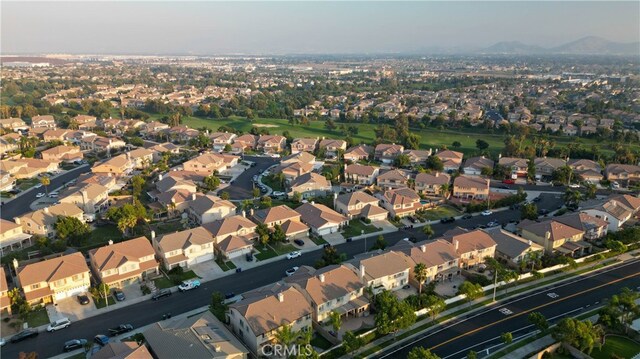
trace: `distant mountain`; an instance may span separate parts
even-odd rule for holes
[[[622,43],[610,41],[596,36],[588,36],[575,41],[551,48],[546,48],[524,44],[518,41],[506,42],[501,42],[479,51],[480,53],[493,54],[530,54],[534,55],[543,54],[565,54],[588,55],[640,55],[640,42],[630,43]]]

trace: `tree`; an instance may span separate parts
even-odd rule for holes
[[[271,197],[267,196],[263,196],[260,201],[261,206],[265,208],[268,208],[272,206],[272,201]]]
[[[527,174],[527,178],[530,182],[534,182],[535,180],[536,170],[536,166],[533,158],[532,158],[528,160]]]
[[[428,238],[429,239],[433,236],[435,232],[431,226],[431,225],[426,224],[428,225],[423,226],[422,231]]]
[[[552,174],[552,179],[553,181],[561,183],[565,185],[569,185],[573,174],[573,170],[570,166],[566,165],[561,167],[560,167],[553,171]]]
[[[414,278],[415,278],[419,285],[419,295],[421,295],[421,293],[424,281],[427,279],[427,269],[425,264],[423,263],[417,263],[413,269],[414,273]]]
[[[278,243],[285,242],[286,240],[286,234],[280,225],[277,224],[274,226],[274,230],[271,235],[271,238],[274,243]]]
[[[258,224],[256,228],[256,232],[258,235],[258,239],[260,243],[261,243],[264,248],[269,241],[270,237],[270,233],[269,229],[267,225],[263,223],[258,223]]]
[[[220,184],[220,180],[217,176],[212,174],[213,175],[206,176],[203,180],[204,188],[209,191],[212,191],[218,188]]]
[[[89,226],[81,221],[75,217],[59,216],[58,217],[54,225],[57,235],[60,239],[65,240],[72,246],[79,246],[90,232]]]
[[[348,354],[352,356],[355,351],[362,347],[364,343],[362,339],[351,331],[346,331],[343,336],[342,340],[343,340],[342,344],[345,350]]]
[[[592,322],[588,320],[582,321],[572,318],[564,318],[553,328],[552,335],[554,339],[563,343],[571,345],[588,354],[590,354],[595,345],[601,346],[601,340],[603,336],[603,332],[601,328],[597,326],[594,326]]]
[[[429,314],[432,318],[434,321],[438,314],[445,310],[446,306],[445,300],[436,295],[428,295],[426,301],[426,307],[429,311]]]
[[[476,140],[476,147],[480,150],[482,151],[488,149],[489,147],[489,143],[481,139],[477,139],[479,140]]]
[[[452,146],[452,147],[457,149],[461,147],[463,145],[458,141],[453,141]]]
[[[611,250],[612,252],[617,253],[623,253],[627,251],[627,246],[623,243],[622,242],[617,240],[607,239],[604,243],[606,248]]]
[[[379,235],[376,240],[376,241],[372,247],[371,246],[371,250],[383,250],[387,247],[387,243],[383,236],[381,235]]]
[[[479,298],[483,293],[482,287],[479,284],[466,281],[459,286],[458,294],[465,295],[467,301],[470,305],[471,301]]]
[[[415,323],[416,317],[414,310],[406,301],[400,301],[396,296],[385,290],[376,296],[375,301],[376,314],[375,315],[375,321],[378,333],[383,335],[391,333],[396,333],[400,330],[408,327]]]
[[[333,311],[330,314],[330,321],[333,329],[335,333],[338,333],[342,325],[342,321],[340,313]]]
[[[434,171],[441,171],[445,168],[444,167],[442,160],[438,157],[434,155],[431,156],[426,159],[426,167]]]
[[[565,200],[565,205],[570,208],[574,208],[578,207],[580,201],[581,201],[582,197],[581,193],[579,191],[568,188],[565,192],[563,196],[564,202]]]
[[[538,312],[533,312],[528,315],[528,321],[536,327],[540,332],[544,332],[545,331],[549,328],[549,324],[546,318],[542,313]]]
[[[472,350],[467,354],[466,359],[477,359],[477,353],[474,351]]]
[[[538,211],[537,207],[535,203],[529,203],[521,206],[521,219],[525,220],[523,219],[536,220],[538,217]]]
[[[410,157],[409,159],[408,155],[403,154],[399,154],[394,161],[395,166],[398,167],[402,168],[407,167],[411,164]]]
[[[139,175],[136,175],[131,178],[132,190],[132,194],[134,199],[140,199],[140,196],[144,187],[146,183],[146,181],[143,177]]]
[[[513,337],[511,332],[504,332],[506,333],[502,333],[501,336],[502,341],[506,344],[510,344],[513,340]]]
[[[259,188],[255,187],[254,187],[252,191],[253,198],[256,198],[260,196],[260,192],[261,193]]]
[[[430,350],[423,347],[415,346],[409,353],[407,357],[407,359],[440,359],[440,357],[430,351]]]
[[[230,197],[229,193],[225,191],[221,193],[220,198],[224,200],[229,200],[230,198]]]
[[[631,290],[628,288],[623,288],[619,294],[614,295],[604,308],[600,309],[598,323],[602,324],[613,330],[621,331],[628,333],[629,326],[636,316],[640,315],[640,307],[636,303],[637,299],[640,298],[640,294]]]
[[[299,203],[302,201],[302,197],[301,193],[297,192],[294,192],[292,198],[294,202]]]
[[[290,325],[283,325],[280,329],[275,332],[275,338],[277,342],[286,347],[287,347],[292,343],[296,336],[295,333]]]
[[[595,184],[589,182],[585,182],[584,185],[586,189],[585,193],[584,195],[585,199],[594,199],[596,198],[597,188]]]
[[[209,308],[216,318],[225,324],[227,322],[226,318],[226,314],[228,307],[225,303],[225,299],[222,293],[216,291],[212,293],[211,303]]]
[[[339,264],[346,260],[346,254],[338,252],[334,246],[324,247],[322,257],[316,263],[314,267],[319,268],[330,265]]]
[[[45,188],[46,193],[48,196],[48,186],[49,186],[51,182],[49,177],[48,176],[44,176],[40,178],[40,182]]]

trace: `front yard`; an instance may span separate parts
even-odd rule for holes
[[[235,264],[231,261],[226,261],[218,259],[216,259],[216,262],[221,269],[226,272],[226,271],[231,270],[236,268]]]
[[[633,358],[635,355],[640,353],[640,344],[637,343],[627,338],[614,335],[607,335],[605,342],[601,349],[594,348],[590,356],[595,359],[607,359],[616,357],[623,358]]]
[[[256,253],[255,256],[257,260],[263,260],[267,259],[281,255],[297,250],[293,245],[286,243],[277,243],[275,244],[267,244],[266,248],[258,244],[255,248],[260,253]]]
[[[377,232],[383,229],[376,227],[372,225],[366,224],[359,219],[354,219],[349,222],[348,226],[344,227],[342,231],[345,238],[347,238],[362,235],[364,230],[364,234],[372,233]]]
[[[159,289],[171,288],[177,285],[182,281],[199,277],[191,270],[187,270],[189,271],[179,272],[179,271],[171,273],[166,274],[170,277],[168,278],[164,274],[159,278],[154,280],[155,285]]]
[[[103,298],[95,298],[94,296],[93,301],[97,309],[100,309],[106,307],[105,299]],[[112,295],[108,295],[107,300],[109,306],[114,305],[116,302]]]
[[[35,327],[43,325],[50,323],[50,320],[48,316],[47,311],[46,309],[42,308],[43,309],[34,310],[30,312],[27,316],[26,322],[28,323],[30,327]]]
[[[27,190],[38,184],[41,181],[37,178],[27,178],[29,179],[24,179],[16,180],[16,187],[23,191]],[[43,186],[42,188],[42,192],[45,192],[45,188]]]
[[[424,211],[424,214],[420,216],[428,221],[434,220],[438,220],[442,218],[453,217],[461,215],[461,212],[452,207],[444,205],[446,206],[441,206],[430,209]]]
[[[276,179],[274,175],[270,175],[266,176],[262,176],[262,183],[268,186],[269,187],[274,191],[284,191],[284,188],[281,182]]]

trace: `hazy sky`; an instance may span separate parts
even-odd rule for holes
[[[1,5],[1,54],[28,53],[209,54],[247,53],[252,54],[314,53],[379,53],[417,51],[433,47],[477,48],[489,46],[500,41],[521,41],[527,44],[551,47],[587,36],[598,36],[618,42],[634,42],[640,39],[640,1],[617,2],[300,2],[12,2],[2,0]]]

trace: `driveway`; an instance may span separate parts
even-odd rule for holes
[[[299,238],[304,242],[304,246],[300,246],[296,244],[292,239],[290,243],[297,248],[301,250],[314,250],[318,248],[319,246],[314,243],[309,237],[305,237],[303,238]]]
[[[342,234],[338,232],[330,234],[324,235],[321,237],[326,241],[333,246],[340,244],[347,242],[346,241]]]
[[[212,260],[192,265],[190,269],[192,269],[196,275],[202,279],[202,281],[207,281],[212,280],[221,276],[224,272],[216,262]]]
[[[253,198],[253,176],[261,173],[266,169],[274,164],[278,163],[279,159],[268,157],[250,156],[246,156],[242,159],[256,164],[254,167],[250,167],[235,178],[232,184],[224,188],[224,192],[227,192],[232,200],[240,200]]]
[[[98,310],[95,305],[94,301],[91,295],[88,295],[90,302],[89,304],[83,305],[80,304],[75,296],[58,301],[55,306],[55,310],[57,313],[57,318],[52,318],[52,312],[49,311],[50,315],[50,320],[54,321],[53,320],[65,317],[69,318],[72,322],[84,319],[96,315]]]

